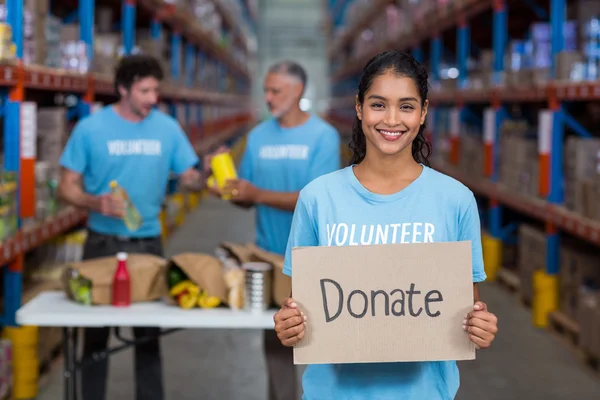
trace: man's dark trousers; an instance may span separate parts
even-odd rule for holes
[[[162,365],[158,335],[161,328],[149,327],[133,327],[134,338],[138,339],[149,336],[156,336],[157,339],[135,346],[135,366],[136,400],[164,400]],[[88,231],[88,237],[84,246],[83,259],[89,259],[110,256],[115,256],[119,252],[151,254],[163,257],[163,249],[161,236],[141,239],[122,239],[115,236],[110,236]],[[108,358],[87,365],[81,372],[82,400],[106,400],[106,390],[108,371]],[[107,348],[110,334],[110,326],[101,328],[85,328],[83,336],[83,358],[90,357],[93,353],[102,351]]]

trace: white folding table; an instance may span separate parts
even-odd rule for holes
[[[276,309],[259,312],[250,312],[222,307],[213,309],[194,309],[186,310],[161,301],[137,303],[125,308],[117,308],[110,306],[85,306],[72,301],[62,292],[43,292],[17,310],[16,320],[19,325],[58,327],[63,328],[64,374],[64,399],[69,400],[77,399],[76,380],[76,372],[87,364],[103,359],[119,351],[156,338],[150,337],[137,340],[130,340],[121,336],[119,327],[153,327],[164,328],[160,336],[183,329],[206,328],[239,329],[274,329],[273,317]],[[86,360],[82,360],[76,355],[77,341],[77,328],[91,328],[93,327],[114,327],[116,336],[123,344],[113,348],[108,348]]]

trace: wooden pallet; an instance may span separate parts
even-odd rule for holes
[[[576,354],[582,364],[586,366],[593,375],[600,377],[600,358],[583,349],[579,345],[580,326],[577,322],[567,315],[559,311],[550,314],[549,319],[549,331],[553,333],[557,338]]]
[[[499,285],[506,289],[510,293],[515,294],[519,294],[520,285],[520,281],[519,276],[510,270],[506,269],[507,268],[503,268],[498,271],[496,278],[496,282],[497,281]]]
[[[563,342],[571,348],[579,350],[579,335],[580,331],[578,323],[567,315],[559,311],[549,314],[549,330],[559,338]]]
[[[516,298],[519,303],[524,307],[528,309],[532,309],[532,303],[531,299],[528,299],[523,296],[520,290],[520,279],[518,275],[512,271],[506,268],[501,268],[498,272],[496,276],[496,281],[499,285]]]

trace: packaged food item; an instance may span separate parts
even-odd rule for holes
[[[237,178],[237,173],[235,165],[232,157],[229,152],[225,152],[215,155],[211,160],[211,166],[213,173],[214,179],[219,188],[222,189],[224,188],[228,180],[235,179]],[[227,200],[231,198],[231,195],[227,194],[222,196],[223,199]]]
[[[79,271],[71,268],[68,272],[68,295],[75,301],[82,304],[87,305],[92,305],[92,282],[88,279],[82,276]]]
[[[142,218],[139,212],[128,195],[124,188],[118,185],[117,181],[111,181],[110,184],[112,194],[120,198],[124,201],[125,205],[125,215],[123,219],[128,229],[133,232],[139,229],[142,223]]]

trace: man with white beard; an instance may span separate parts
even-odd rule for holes
[[[340,168],[340,140],[338,132],[334,128],[318,117],[301,110],[300,104],[306,85],[306,74],[303,68],[295,62],[283,61],[270,67],[264,82],[265,101],[273,117],[257,126],[249,133],[246,148],[239,169],[239,179],[230,182],[222,191],[212,189],[214,194],[230,193],[232,203],[245,208],[256,207],[256,244],[263,249],[284,256],[293,216],[300,189],[316,178]],[[270,400],[293,400],[298,396],[292,348],[284,348],[273,329],[264,331],[264,345],[267,362]]]

